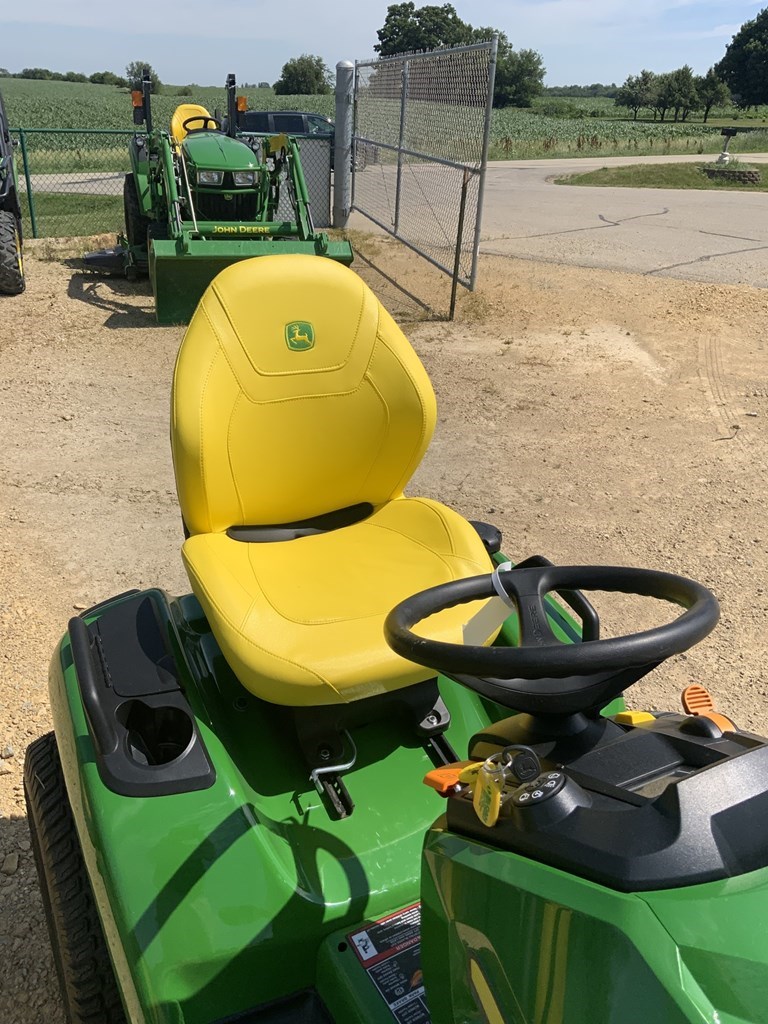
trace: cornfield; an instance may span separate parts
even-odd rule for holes
[[[492,111],[490,158],[495,159],[521,159],[539,157],[688,153],[716,153],[721,147],[720,127],[697,122],[665,123],[609,118],[607,100],[573,101],[584,106],[584,117],[558,117],[510,108]],[[104,85],[12,79],[0,79],[12,127],[32,128],[80,128],[131,129],[132,123],[130,99],[126,90]],[[157,123],[167,123],[179,102],[200,102],[212,112],[226,108],[224,88],[191,86],[180,89],[170,87],[153,98],[153,112]],[[299,109],[334,116],[334,96],[276,96],[270,89],[243,89],[251,109]],[[768,131],[753,131],[738,136],[730,147],[734,153],[768,150]],[[445,124],[445,110],[439,119],[414,110],[413,123],[408,126],[408,136],[432,135],[436,124]],[[456,139],[444,138],[443,145],[449,148],[456,144]],[[439,146],[438,140],[429,139],[431,147]]]

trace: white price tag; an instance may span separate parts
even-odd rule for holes
[[[512,568],[512,562],[505,562],[498,566],[492,576],[492,582],[497,596],[489,600],[463,627],[463,641],[465,645],[474,646],[482,646],[496,633],[509,615],[511,611],[516,611],[516,604],[505,592],[498,578],[499,571],[505,571]]]

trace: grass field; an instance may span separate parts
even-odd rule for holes
[[[617,110],[612,101],[605,98],[562,99],[544,96],[537,100],[532,110],[503,109],[492,111],[490,158],[495,159],[518,159],[588,155],[640,155],[682,153],[717,153],[721,147],[720,125],[727,123],[751,129],[735,138],[731,147],[736,154],[768,150],[768,128],[765,107],[748,117],[731,109],[715,110],[708,125],[695,120],[682,123],[633,120]],[[130,99],[126,91],[111,86],[12,79],[0,80],[12,126],[30,128],[106,128],[130,130],[132,126]],[[158,122],[167,123],[179,102],[200,102],[210,110],[225,109],[224,88],[191,86],[192,96],[180,96],[178,87],[168,87],[153,99],[153,111]],[[276,96],[271,89],[246,89],[249,105],[253,109],[310,109],[333,117],[334,96]],[[43,138],[38,143],[39,149],[51,149]],[[443,146],[451,147],[451,137],[444,138]]]
[[[565,176],[555,179],[555,184],[581,186],[647,188],[737,190],[756,192],[768,191],[768,180],[764,180],[759,184],[741,184],[728,181],[712,180],[702,173],[703,163],[679,163],[675,164],[637,164],[632,166],[604,168],[582,174]],[[757,169],[744,162],[732,163],[728,166],[741,170]]]
[[[494,112],[491,130],[491,157],[495,159],[515,159],[582,156],[718,152],[723,147],[719,129],[699,124],[666,124],[620,120],[558,119],[526,111],[505,109]],[[732,144],[740,151],[742,142],[763,149],[768,145],[768,136],[756,133],[737,137]]]
[[[122,196],[90,194],[86,196],[77,194],[34,192],[36,223],[39,237],[68,237],[93,235],[103,233],[116,233],[123,230],[123,203]],[[22,197],[23,215],[27,218],[26,198]]]

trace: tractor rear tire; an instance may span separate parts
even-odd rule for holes
[[[74,823],[54,734],[49,732],[31,744],[27,752],[24,769],[24,787],[32,845],[63,1000],[70,1024],[126,1024],[126,1019]]]
[[[125,176],[124,187],[124,209],[126,236],[130,248],[146,245],[147,234],[151,220],[142,214],[133,174],[129,174]]]
[[[11,295],[23,293],[25,286],[22,251],[21,235],[16,217],[13,212],[6,210],[0,210],[0,293]]]

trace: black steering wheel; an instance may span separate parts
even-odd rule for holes
[[[699,583],[679,576],[645,569],[590,566],[545,566],[498,571],[497,578],[518,613],[521,646],[469,646],[426,639],[410,631],[416,623],[447,608],[496,595],[491,574],[435,586],[403,601],[390,612],[383,627],[388,644],[401,656],[448,676],[504,706],[538,715],[567,715],[603,706],[668,657],[685,651],[707,636],[719,620],[719,605],[713,594]],[[671,623],[627,636],[576,643],[561,643],[550,626],[544,598],[549,592],[585,589],[639,595],[675,603],[686,611]]]
[[[186,133],[211,130],[207,127],[209,122],[214,125],[214,130],[221,131],[222,127],[221,122],[215,117],[208,115],[194,115],[184,120],[182,126]],[[190,124],[198,121],[203,123],[201,128],[189,128]]]

